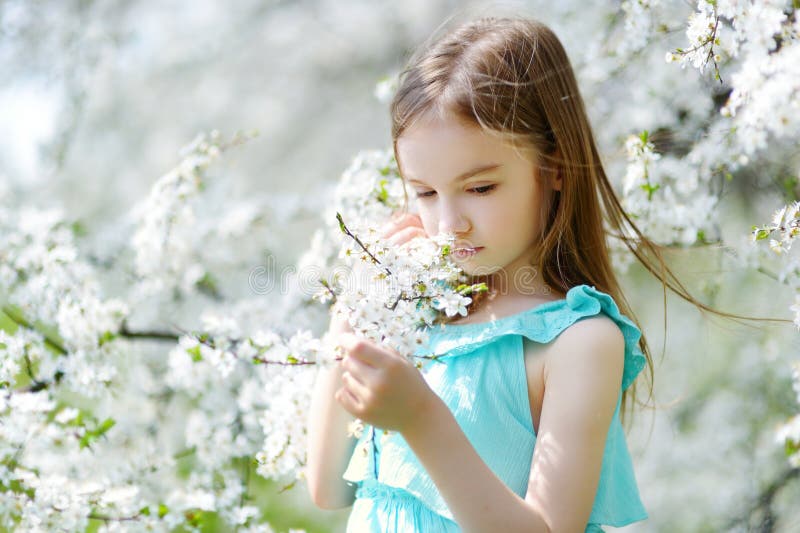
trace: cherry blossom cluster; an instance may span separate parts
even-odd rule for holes
[[[760,227],[754,225],[752,233],[752,242],[767,241],[772,252],[783,259],[780,269],[777,274],[777,282],[785,283],[792,287],[797,293],[795,301],[791,308],[794,313],[794,323],[800,330],[800,253],[797,247],[791,247],[796,239],[800,238],[800,201],[782,207],[774,213],[771,223]]]
[[[777,444],[784,446],[790,463],[794,467],[800,467],[800,412],[791,418],[788,422],[780,425],[775,436]],[[793,387],[798,405],[800,407],[800,360],[793,365],[792,375],[793,381]],[[798,308],[798,314],[800,314],[800,299],[799,297],[796,305]]]
[[[786,283],[794,289],[795,293],[794,303],[789,307],[794,315],[794,324],[800,331],[800,254],[797,247],[792,247],[793,243],[800,235],[800,201],[782,207],[774,213],[771,223],[760,227],[753,225],[752,242],[767,241],[772,252],[784,259],[777,275],[777,282]],[[800,466],[800,414],[796,414],[788,421],[780,426],[775,436],[778,443],[784,446],[791,465],[795,467]],[[800,362],[795,362],[792,371],[793,387],[797,395],[798,404],[800,405]]]
[[[796,4],[782,0],[751,1],[747,0],[699,0],[696,11],[690,17],[686,34],[691,47],[666,54],[668,61],[679,59],[682,66],[690,64],[701,71],[713,63],[717,79],[721,79],[720,64],[726,61],[733,72],[730,76],[731,93],[721,111],[722,115],[733,118],[730,125],[738,148],[748,156],[765,149],[770,135],[776,138],[795,138],[800,128],[797,111],[800,107],[800,19],[796,15]]]
[[[0,301],[3,315],[14,325],[13,330],[1,332],[0,391],[7,401],[18,396],[17,401],[27,402],[22,396],[33,394],[38,398],[53,398],[55,390],[63,388],[80,391],[84,396],[98,398],[107,394],[109,385],[117,376],[117,370],[111,361],[118,351],[113,341],[128,311],[126,304],[120,300],[103,298],[92,267],[80,258],[74,239],[74,231],[58,210],[42,210],[30,207],[16,210],[0,203]],[[0,426],[0,431],[16,432],[18,428],[9,424]],[[31,416],[38,417],[40,410],[29,410]],[[10,404],[4,403],[0,410],[4,411]],[[11,439],[3,442],[12,443],[18,439]],[[46,324],[50,329],[36,327]],[[51,405],[45,401],[36,405]]]
[[[163,419],[161,413],[178,390],[164,383],[158,357],[149,357],[126,339],[127,305],[118,300],[104,298],[94,267],[81,258],[73,226],[65,221],[60,211],[10,207],[6,191],[0,207],[0,251],[2,312],[0,316],[0,473],[0,526],[27,531],[84,531],[92,520],[100,524],[99,531],[168,531],[178,526],[197,531],[209,513],[215,513],[230,524],[243,526],[240,531],[271,531],[268,525],[254,525],[259,510],[245,502],[246,488],[240,467],[228,462],[212,470],[202,462],[212,455],[198,437],[218,429],[199,417]],[[250,449],[242,439],[223,443],[234,450],[234,457],[253,457],[265,435],[257,419]],[[187,481],[176,476],[177,467],[188,460],[197,465]],[[186,447],[180,452],[170,441],[177,431]],[[217,374],[209,389],[213,390],[221,385]],[[206,405],[218,408],[210,396]],[[255,417],[263,414],[254,405]]]
[[[167,462],[154,447],[135,456],[118,457],[120,450],[132,448],[121,443],[129,436],[115,418],[125,411],[113,408],[113,397],[120,383],[127,378],[118,365],[124,351],[117,337],[128,308],[120,301],[103,298],[92,267],[79,257],[73,231],[58,211],[26,208],[16,210],[4,205],[0,207],[0,255],[3,272],[0,291],[3,301],[0,337],[0,479],[0,524],[26,531],[84,530],[90,518],[112,521],[138,515],[143,530],[162,520],[157,505],[151,508],[142,494],[149,470]]]
[[[186,293],[192,292],[197,284],[208,274],[199,258],[197,252],[206,236],[197,230],[197,215],[194,203],[206,185],[205,171],[225,150],[242,143],[253,137],[255,133],[238,133],[226,143],[218,131],[214,130],[209,134],[201,133],[180,151],[181,160],[179,164],[157,180],[152,187],[147,198],[132,211],[137,224],[131,243],[135,253],[135,271],[139,278],[139,290],[144,294],[176,290]]]
[[[261,324],[254,331],[242,326],[242,316],[231,310],[204,312],[199,330],[184,333],[169,354],[166,384],[193,403],[188,414],[184,437],[200,472],[219,472],[241,457],[255,457],[258,474],[270,479],[302,478],[305,461],[305,415],[317,367],[333,363],[339,356],[335,338],[327,333],[318,339],[307,329],[288,334],[279,324]],[[388,222],[392,214],[401,208],[405,193],[392,157],[388,152],[366,152],[358,155],[342,176],[334,195],[332,223],[313,237],[311,248],[300,261],[301,269],[319,274],[314,291],[306,299],[335,305],[335,312],[344,314],[356,333],[383,343],[409,356],[426,340],[425,329],[444,317],[465,315],[473,293],[486,289],[484,284],[469,285],[449,258],[453,238],[416,239],[399,249],[388,246],[374,225]],[[289,291],[289,299],[304,297],[301,291]],[[347,213],[353,220],[351,229],[340,212]]]
[[[653,12],[653,8],[659,4],[661,0],[625,0],[621,3],[620,7],[624,15],[624,38],[620,40],[616,48],[616,52],[621,55],[625,55],[632,52],[638,51],[648,44],[648,39],[649,35],[653,30],[654,19]]]
[[[623,182],[622,203],[627,212],[634,217],[638,226],[649,238],[664,244],[677,243],[683,245],[692,244],[710,231],[711,223],[709,216],[717,202],[717,197],[699,188],[696,179],[697,174],[688,170],[685,162],[673,157],[664,157],[656,152],[646,130],[639,135],[629,136],[626,142],[628,163]]]

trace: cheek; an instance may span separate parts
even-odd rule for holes
[[[492,225],[495,227],[502,227],[508,230],[514,229],[517,233],[526,234],[534,233],[535,229],[538,212],[541,208],[536,191],[524,189],[519,191],[515,194],[505,198],[501,205],[491,210]]]
[[[418,206],[418,214],[422,223],[425,233],[430,236],[435,236],[438,232],[438,221],[433,210],[427,208],[422,206]]]

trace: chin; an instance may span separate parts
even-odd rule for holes
[[[486,278],[495,274],[501,271],[503,267],[482,265],[464,264],[460,266],[463,272],[470,277],[479,278]]]

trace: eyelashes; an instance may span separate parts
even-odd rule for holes
[[[469,190],[474,192],[479,195],[483,195],[487,194],[492,191],[496,188],[496,185],[492,184],[491,185],[487,185],[473,188]]]
[[[468,190],[479,196],[487,195],[491,192],[496,188],[495,184],[488,185],[472,188]],[[417,192],[415,197],[422,199],[431,198],[435,193],[435,191],[425,191],[423,192]]]

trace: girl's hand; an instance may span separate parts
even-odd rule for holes
[[[428,236],[423,227],[420,217],[414,214],[405,213],[393,220],[383,227],[383,237],[389,239],[389,243],[392,245],[400,246],[413,239],[419,237],[427,238]]]
[[[341,381],[343,386],[335,393],[334,398],[351,414],[374,426],[403,433],[415,423],[437,397],[427,384],[419,371],[412,362],[395,351],[349,333],[344,333],[339,336],[339,341],[346,353],[340,364],[343,370]]]

